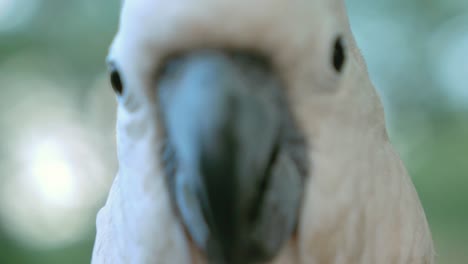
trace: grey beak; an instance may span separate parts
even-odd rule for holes
[[[197,245],[205,252],[210,263],[254,263],[271,259],[291,235],[296,224],[304,176],[294,159],[294,151],[288,151],[287,132],[290,128],[284,120],[290,117],[282,92],[281,82],[274,73],[269,63],[261,57],[239,53],[230,53],[219,51],[199,51],[168,61],[158,80],[158,88],[163,123],[167,136],[167,146],[164,158],[171,197],[186,229]]]

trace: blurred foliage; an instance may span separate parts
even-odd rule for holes
[[[430,222],[438,253],[438,264],[468,263],[468,209],[468,98],[460,104],[453,101],[462,97],[444,81],[452,75],[441,76],[440,71],[451,72],[462,69],[468,74],[468,64],[450,64],[440,58],[443,49],[448,49],[461,38],[468,39],[468,30],[461,28],[458,34],[437,33],[442,30],[458,30],[442,26],[455,18],[468,16],[468,1],[461,0],[347,0],[353,31],[367,61],[372,79],[382,96],[387,113],[391,138],[402,156],[414,180]],[[82,115],[94,115],[87,108],[86,102],[90,90],[95,88],[96,79],[101,78],[105,72],[105,58],[107,50],[118,24],[119,1],[104,0],[98,1],[85,0],[81,1],[36,0],[37,4],[29,20],[10,30],[3,30],[0,24],[0,70],[4,63],[21,56],[25,62],[19,68],[45,76],[64,89],[74,89],[73,93],[75,104],[81,107]],[[0,263],[71,263],[89,263],[94,236],[94,226],[90,223],[87,237],[81,241],[48,250],[30,249],[0,229]],[[9,1],[19,6],[30,5],[29,1],[11,0],[0,0],[0,8]],[[2,146],[0,140],[0,164],[9,154]],[[468,90],[468,76],[463,84]],[[464,51],[468,59],[468,46]],[[26,87],[33,90],[38,87]]]

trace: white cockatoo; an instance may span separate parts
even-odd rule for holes
[[[365,65],[351,34],[343,0],[126,0],[123,4],[119,30],[108,55],[111,81],[118,98],[117,134],[119,169],[106,204],[97,216],[97,235],[91,263],[243,264],[258,263],[322,264],[337,263],[395,264],[400,263],[433,263],[433,245],[425,214],[410,178],[388,139],[381,102],[369,80]]]

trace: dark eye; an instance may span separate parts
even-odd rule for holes
[[[115,66],[111,65],[110,68],[110,81],[114,91],[119,95],[122,95],[123,91],[123,86],[119,71],[118,70]]]
[[[339,73],[343,70],[343,67],[346,60],[346,54],[344,45],[343,40],[341,36],[338,36],[335,41],[334,45],[333,54],[333,66],[335,70]]]

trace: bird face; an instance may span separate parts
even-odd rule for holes
[[[378,100],[369,102],[363,99],[363,94],[376,97],[372,89],[364,87],[359,91],[353,88],[365,69],[356,65],[360,60],[348,27],[341,1],[239,0],[126,0],[123,5],[119,31],[112,45],[108,59],[111,81],[119,101],[117,130],[119,173],[128,189],[126,194],[142,201],[130,207],[144,207],[127,220],[151,227],[147,222],[157,222],[160,216],[146,201],[155,201],[157,196],[156,179],[164,178],[172,214],[181,223],[187,238],[202,251],[209,263],[254,263],[272,260],[304,223],[303,219],[323,209],[317,204],[324,199],[320,185],[320,177],[328,177],[328,184],[336,183],[346,172],[346,166],[336,169],[326,165],[314,167],[317,160],[326,160],[329,155],[342,164],[353,155],[350,150],[361,148],[362,139],[369,135],[368,121],[383,118]],[[370,129],[380,131],[385,138],[382,121]],[[148,231],[147,237],[156,235]]]

